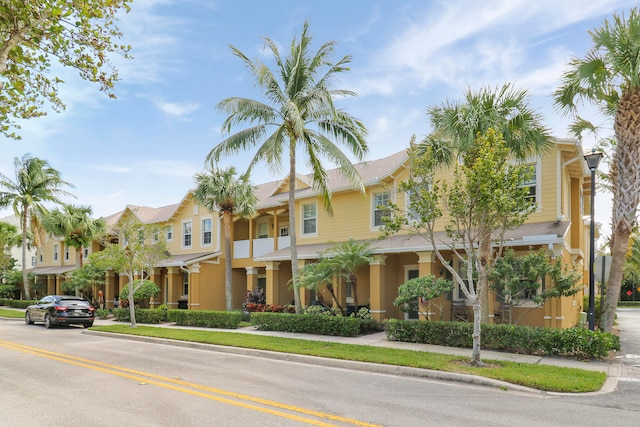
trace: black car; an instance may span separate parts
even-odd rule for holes
[[[95,319],[95,308],[83,297],[51,295],[43,298],[33,305],[28,306],[25,313],[25,323],[30,324],[37,322],[43,322],[46,328],[50,328],[56,325],[81,324],[86,328],[91,327]]]

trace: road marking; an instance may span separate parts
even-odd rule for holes
[[[236,406],[302,422],[313,425],[324,426],[332,426],[332,424],[284,412],[284,410],[341,423],[366,427],[381,427],[374,424],[285,404],[278,402],[206,386],[199,384],[139,371],[105,363],[63,354],[12,342],[0,340],[0,346],[7,348],[73,365],[82,367],[133,380],[137,382],[153,385]],[[264,406],[254,405],[243,401],[259,404]],[[280,411],[271,408],[281,409]]]

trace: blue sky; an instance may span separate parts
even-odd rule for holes
[[[299,34],[305,20],[309,21],[315,49],[330,39],[337,43],[334,60],[352,54],[351,71],[342,75],[334,87],[358,92],[358,97],[340,101],[340,106],[364,122],[369,131],[369,160],[382,157],[406,148],[412,133],[420,139],[430,131],[425,112],[429,106],[462,98],[463,91],[510,82],[531,92],[531,105],[539,111],[556,137],[566,137],[569,120],[553,109],[551,96],[571,55],[583,57],[592,43],[588,31],[598,26],[615,12],[627,12],[637,1],[599,0],[412,1],[362,0],[134,0],[131,12],[119,20],[126,42],[132,45],[133,60],[114,59],[122,77],[116,88],[117,100],[109,100],[93,86],[78,79],[71,70],[58,70],[66,79],[61,96],[67,104],[66,112],[24,122],[21,141],[1,139],[0,171],[13,177],[13,158],[28,153],[47,160],[74,186],[72,203],[92,205],[95,216],[107,216],[131,204],[158,207],[179,202],[194,184],[193,175],[202,170],[206,154],[224,138],[219,129],[225,117],[214,105],[229,96],[260,97],[244,65],[230,52],[230,43],[252,59],[259,58],[270,64],[268,53],[263,50],[263,35],[272,39],[285,51],[293,37]],[[611,204],[605,196],[598,195],[596,219],[607,227]],[[251,179],[255,184],[284,177],[286,172],[271,176],[266,169],[257,169]],[[251,153],[223,160],[222,164],[245,168]],[[598,116],[585,109],[582,113],[599,122]],[[605,134],[612,125],[605,124]]]

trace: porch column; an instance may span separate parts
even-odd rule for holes
[[[180,298],[182,291],[182,272],[179,267],[168,267],[167,270],[168,287],[167,298],[167,304],[169,309],[178,309],[178,301]]]
[[[113,270],[107,270],[105,273],[104,295],[105,301],[105,307],[109,309],[114,308],[113,303],[114,298],[115,294],[114,283],[114,274]]]
[[[150,274],[149,280],[150,280],[156,284],[160,290],[160,292],[158,296],[150,298],[150,308],[154,308],[156,305],[160,305],[164,298],[164,292],[162,280],[161,269],[159,268],[152,268]]]
[[[46,276],[47,284],[47,293],[48,295],[57,294],[56,281],[56,276],[54,275],[48,275]]]
[[[200,297],[201,299],[200,278],[200,263],[194,263],[189,268],[189,284],[188,305],[190,309],[199,309],[201,304]]]
[[[429,275],[433,275],[439,277],[436,265],[437,258],[435,252],[431,251],[422,251],[417,253],[419,259],[418,262],[419,277],[421,277]],[[423,313],[428,313],[430,317],[434,315],[429,311],[428,305],[420,304],[419,315],[420,320],[425,320]],[[441,296],[434,299],[438,301],[437,304],[444,304],[445,296]]]
[[[247,278],[246,290],[249,291],[253,291],[253,289],[257,288],[258,284],[258,268],[254,267],[245,267]]]
[[[310,291],[305,288],[300,288],[300,299],[302,307],[308,306],[310,303],[309,297],[310,295]],[[306,260],[298,260],[298,270],[302,269],[306,264]],[[277,237],[276,240],[277,242]]]
[[[370,313],[374,319],[379,322],[385,319],[387,310],[386,309],[387,300],[386,295],[386,290],[384,285],[385,263],[387,257],[383,255],[377,256],[374,261],[370,263]]]
[[[280,262],[268,261],[266,264],[266,304],[279,304],[280,299],[279,284],[279,268]]]

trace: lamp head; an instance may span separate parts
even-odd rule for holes
[[[597,169],[602,157],[603,157],[603,153],[595,151],[595,149],[592,149],[591,153],[589,154],[584,155],[584,158],[590,171],[593,172]]]

